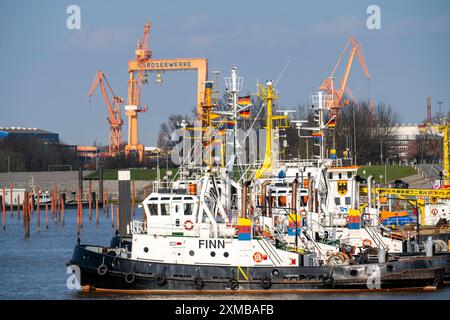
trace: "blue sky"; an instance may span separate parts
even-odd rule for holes
[[[209,71],[221,70],[220,86],[223,91],[223,77],[228,75],[232,66],[237,66],[239,74],[244,76],[244,91],[254,91],[256,80],[276,79],[287,61],[292,60],[279,82],[280,105],[289,108],[308,102],[310,95],[330,73],[349,35],[354,35],[361,42],[368,68],[372,78],[369,86],[357,61],[353,65],[349,85],[355,96],[366,99],[370,93],[376,102],[390,103],[404,123],[418,122],[425,117],[426,95],[432,96],[432,107],[436,112],[438,101],[444,101],[443,111],[450,110],[450,1],[285,1],[83,1],[79,0],[63,1],[4,1],[0,1],[0,95],[0,126],[31,126],[58,132],[63,141],[72,144],[92,144],[94,140],[107,145],[108,131],[106,109],[100,92],[96,92],[90,104],[87,96],[97,69],[104,71],[117,94],[127,97],[127,61],[133,57],[136,42],[142,35],[143,26],[147,20],[151,20],[150,44],[154,58],[204,57],[209,59]],[[163,73],[163,85],[156,85],[153,80],[143,90],[143,101],[149,108],[149,112],[139,117],[141,143],[150,146],[155,144],[160,124],[172,113],[190,113],[196,102],[196,72]],[[67,30],[66,25],[66,7],[76,3],[81,9],[81,30]],[[375,4],[381,8],[381,30],[368,30],[366,26],[367,6]],[[343,67],[336,76],[342,75]]]

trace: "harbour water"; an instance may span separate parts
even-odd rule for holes
[[[89,293],[85,293],[68,289],[66,284],[68,275],[66,264],[70,259],[77,238],[76,227],[76,210],[66,210],[65,226],[60,221],[49,218],[49,228],[45,229],[45,212],[41,211],[41,227],[38,233],[36,229],[36,211],[31,217],[30,238],[26,239],[24,235],[23,220],[18,219],[17,212],[13,212],[13,216],[7,211],[7,225],[6,230],[0,230],[0,299],[143,299],[198,299],[202,300],[211,299],[249,299],[253,300],[262,299],[298,299],[305,300],[309,299],[380,300],[412,299],[429,300],[450,300],[450,286],[441,290],[429,292],[389,293],[337,294],[306,294],[272,295],[232,295],[222,296],[214,295],[210,296],[204,295],[165,295],[161,296],[153,295],[124,295]],[[100,224],[96,225],[94,211],[92,220],[89,220],[88,211],[84,209],[83,226],[81,233],[81,243],[108,245],[116,229],[112,227],[109,215],[100,211]],[[137,208],[136,216],[141,217],[141,211]]]

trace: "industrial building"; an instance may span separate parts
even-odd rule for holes
[[[57,133],[51,132],[36,128],[12,127],[0,127],[0,139],[7,137],[33,137],[38,139],[45,143],[50,143],[59,144],[59,134]]]

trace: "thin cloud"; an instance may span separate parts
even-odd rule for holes
[[[394,36],[426,35],[446,35],[450,34],[450,16],[446,15],[442,15],[427,19],[416,17],[418,18],[409,17],[403,18],[396,22],[386,28],[388,33]]]
[[[97,51],[110,50],[120,48],[128,48],[134,44],[137,38],[136,35],[137,30],[133,28],[119,27],[110,27],[108,28],[103,28],[95,30],[90,30],[86,28],[72,32],[69,41],[69,45],[79,48]]]
[[[309,37],[332,38],[340,38],[345,37],[351,34],[357,34],[364,30],[366,21],[364,18],[357,16],[338,16],[333,19],[329,20],[322,20],[315,22],[308,27],[305,35]]]

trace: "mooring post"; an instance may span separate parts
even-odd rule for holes
[[[103,182],[103,167],[101,166],[99,166],[99,189],[100,203],[102,204],[102,208],[103,207],[105,203],[104,204],[104,199]]]
[[[13,217],[13,185],[14,184],[10,183],[10,209],[11,217]]]
[[[130,233],[127,230],[131,220],[131,208],[130,203],[131,203],[130,180],[130,170],[119,170],[118,173],[119,200],[118,215],[118,228],[120,235],[124,236]]]
[[[113,228],[114,226],[114,206],[111,202],[110,208],[111,224]]]
[[[19,194],[17,199],[18,199],[17,207],[18,215],[18,220],[20,220],[21,211],[21,207],[20,196]]]
[[[61,216],[62,224],[64,227],[65,223],[65,204],[64,199],[61,199]]]
[[[30,213],[33,214],[35,210],[35,195],[34,190],[32,193],[31,191],[30,197],[31,201],[30,202]]]
[[[99,222],[99,200],[96,196],[96,223],[98,226]]]
[[[30,236],[29,223],[29,193],[27,192],[25,192],[24,200],[23,205],[23,216],[25,233],[25,237],[28,238]]]
[[[37,191],[36,209],[37,217],[36,215],[37,223],[37,230],[39,233],[40,229],[40,190]],[[34,196],[33,197],[34,199]]]
[[[48,229],[48,205],[46,202],[45,206],[46,216],[46,221],[45,219],[46,223],[45,221],[46,225],[46,229]]]
[[[88,198],[89,214],[89,221],[93,220],[92,219],[92,182],[93,181],[89,180],[89,193]]]
[[[83,192],[83,172],[82,163],[79,167],[78,174],[79,190],[80,194],[84,193]]]
[[[53,218],[54,206],[54,191],[51,191],[50,198],[51,201],[50,206],[50,211]]]
[[[6,228],[6,208],[5,203],[6,191],[4,187],[2,190],[2,220],[3,230],[7,229]]]

